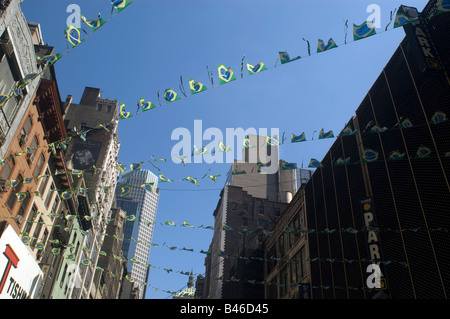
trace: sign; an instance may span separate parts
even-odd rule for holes
[[[37,296],[41,283],[43,277],[43,273],[34,258],[28,250],[14,230],[12,226],[8,225],[5,229],[0,238],[0,299],[33,299]]]
[[[363,214],[364,226],[366,230],[366,237],[368,248],[369,259],[378,261],[368,266],[367,272],[370,274],[368,277],[366,282],[369,288],[374,288],[377,290],[387,290],[387,285],[385,275],[385,270],[380,267],[382,267],[381,263],[382,257],[380,241],[378,235],[378,225],[376,219],[375,211],[373,206],[373,202],[372,198],[368,198],[361,201],[361,209]]]
[[[420,19],[419,14],[416,8],[401,6],[399,10],[404,10],[409,19],[415,22],[405,24],[403,27],[409,42],[414,49],[417,50],[417,54],[415,54],[419,67],[422,72],[429,70],[436,70],[440,69],[440,65],[433,49],[431,40],[426,29],[425,25],[421,23]]]

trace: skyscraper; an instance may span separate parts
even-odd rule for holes
[[[116,188],[117,206],[127,213],[127,220],[124,230],[124,239],[122,248],[124,256],[128,261],[127,268],[131,277],[136,285],[140,287],[140,299],[143,299],[145,295],[145,286],[142,285],[147,281],[148,268],[147,263],[148,263],[156,215],[159,198],[158,177],[149,170],[142,169],[138,171],[129,171],[124,173],[121,181]],[[126,185],[131,185],[131,190],[128,195],[122,196],[122,187]],[[150,191],[141,187],[145,183],[152,183],[154,191]],[[130,258],[134,258],[133,263]]]

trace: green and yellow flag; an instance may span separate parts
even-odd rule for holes
[[[156,106],[156,105],[149,101],[145,101],[145,99],[144,98],[140,98],[139,102],[142,110],[143,112],[146,111],[150,110],[157,107]]]
[[[132,117],[132,114],[130,112],[126,112],[125,109],[125,104],[123,103],[121,103],[119,109],[119,119],[126,119]]]
[[[84,16],[80,14],[82,21],[89,27],[90,27],[92,31],[95,31],[105,24],[107,21],[99,17],[98,19],[91,20],[87,20]]]
[[[133,2],[130,0],[111,0],[113,7],[116,11],[116,13],[119,13],[131,4]]]
[[[291,59],[288,53],[286,52],[279,52],[279,57],[281,64],[282,64],[288,63],[299,59],[302,57],[298,56],[296,57]]]
[[[170,103],[180,99],[180,98],[176,92],[174,90],[170,89],[166,89],[164,93],[163,98],[167,101],[165,102]]]
[[[72,48],[73,48],[82,43],[83,41],[84,43],[84,39],[81,39],[81,33],[80,28],[76,28],[75,26],[71,25],[72,26],[67,26],[65,33],[66,40],[70,43]]]
[[[254,66],[248,63],[247,64],[247,68],[249,75],[250,75],[261,72],[262,71],[267,70],[267,68],[264,64],[263,62],[260,62]]]
[[[189,79],[189,83],[191,94],[194,94],[202,92],[206,90],[207,90],[206,86],[199,82],[195,82],[193,79]]]
[[[450,12],[450,0],[438,0],[437,5],[436,3],[437,10],[437,14],[441,14],[443,13]]]
[[[223,65],[218,65],[219,84],[223,84],[231,82],[231,81],[236,80],[236,77],[231,69],[232,68],[228,68]]]
[[[126,184],[127,185],[122,185],[120,186],[121,192],[121,196],[128,196],[130,194],[132,187],[132,185]]]
[[[331,37],[328,41],[327,45],[324,44],[323,40],[319,39],[318,42],[317,53],[323,52],[327,50],[329,50],[333,48],[336,48],[337,46],[335,42]]]
[[[324,129],[322,128],[319,134],[319,139],[335,138],[334,137],[334,135],[332,130],[328,131],[329,132],[324,132]]]
[[[416,8],[407,6],[401,5],[397,12],[394,23],[394,28],[398,28],[399,27],[418,20],[418,12]]]
[[[362,157],[362,161],[366,163],[370,162],[374,162],[377,161],[379,153],[376,151],[369,148],[365,148],[363,151]]]
[[[360,25],[353,24],[353,31],[354,41],[355,41],[372,36],[376,34],[374,26],[372,22],[370,27],[367,21],[366,21]]]
[[[291,138],[291,143],[301,142],[306,141],[305,133],[304,132],[302,133],[301,134],[297,136],[292,133]]]

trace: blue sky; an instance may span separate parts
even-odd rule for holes
[[[288,136],[304,132],[309,141],[315,131],[315,140],[303,143],[285,144],[280,147],[281,159],[307,166],[311,158],[322,159],[334,140],[316,140],[320,129],[333,130],[336,136],[351,117],[403,38],[403,28],[383,30],[389,22],[390,12],[402,4],[423,9],[427,0],[381,0],[377,1],[329,0],[320,1],[230,0],[136,0],[125,10],[111,18],[110,0],[23,0],[22,9],[27,20],[40,23],[44,41],[66,55],[54,65],[62,100],[71,94],[77,103],[86,85],[101,88],[103,98],[116,99],[125,104],[128,111],[134,114],[140,96],[158,105],[157,92],[170,88],[179,93],[179,100],[119,122],[119,138],[121,142],[119,160],[126,164],[145,161],[144,168],[160,173],[147,162],[153,154],[157,158],[169,158],[176,141],[171,140],[172,131],[183,126],[193,133],[195,120],[202,120],[203,128],[216,127],[225,132],[226,128],[277,128]],[[199,163],[183,166],[170,161],[156,164],[167,177],[178,180],[191,175],[199,180],[199,188],[187,182],[162,183],[156,223],[172,220],[178,225],[186,221],[195,226],[213,225],[213,214],[230,165]],[[149,262],[162,269],[151,269],[146,299],[171,298],[163,290],[176,291],[186,285],[188,277],[174,272],[168,273],[162,267],[204,274],[204,256],[198,251],[208,249],[212,234],[211,230],[156,225],[153,241],[161,246],[152,248]],[[108,22],[94,33],[86,29],[85,42],[67,52],[68,47],[63,35],[68,15],[65,8],[72,3],[78,4],[86,19],[95,19],[99,12]],[[365,11],[369,4],[378,4],[381,10],[381,26],[374,37],[353,42],[352,24],[362,24],[372,12]],[[245,69],[243,79],[240,74],[241,59],[245,55],[245,63],[255,64],[262,61],[269,67],[267,71],[249,76]],[[237,76],[236,81],[218,86],[217,64],[229,66]],[[339,48],[315,55],[318,38],[327,42],[330,37],[334,39]],[[279,51],[287,51],[291,57],[301,56],[301,60],[274,67]],[[190,78],[203,83],[209,90],[190,96],[188,82]],[[203,175],[209,170],[213,174],[221,174],[216,184]],[[206,67],[213,68],[214,88],[209,84]],[[180,75],[189,96],[184,97],[178,88]],[[194,252],[167,249],[163,245],[192,248]],[[349,26],[346,45],[344,45],[344,21],[349,18]],[[308,56],[306,43],[302,38],[310,41],[312,55]]]

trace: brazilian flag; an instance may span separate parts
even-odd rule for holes
[[[123,185],[119,186],[121,187],[121,196],[126,196],[130,194],[132,187],[132,185],[130,185],[126,184],[128,185]]]
[[[184,179],[186,180],[194,184],[194,185],[199,186],[199,185],[196,179],[192,177],[189,176]]]
[[[446,12],[450,12],[450,0],[438,0],[437,5],[436,3],[437,10],[437,14],[441,14]]]
[[[119,119],[126,119],[132,117],[132,114],[130,112],[126,112],[125,109],[125,104],[123,103],[121,103],[119,109]]]
[[[151,183],[145,183],[141,185],[141,187],[148,191],[149,191],[153,193],[154,191],[154,184],[153,182]]]
[[[72,48],[76,47],[78,45],[83,42],[84,42],[84,39],[81,39],[81,33],[80,28],[76,28],[75,26],[71,25],[72,26],[67,26],[65,33],[66,40],[71,44]]]
[[[215,175],[210,175],[209,178],[210,178],[215,182],[217,182],[217,177],[222,176],[219,174]]]
[[[267,70],[267,68],[264,64],[263,62],[260,62],[254,66],[248,63],[247,64],[247,68],[249,75],[250,75],[261,72],[262,71]]]
[[[389,153],[387,160],[389,161],[398,160],[402,160],[405,155],[405,153],[401,153],[399,150],[395,150]]]
[[[266,138],[266,144],[269,146],[278,146],[280,144],[279,140],[278,140],[275,138],[268,136]]]
[[[28,193],[26,192],[19,192],[15,194],[17,198],[18,203],[19,202],[22,202],[26,197]]]
[[[394,28],[396,28],[418,20],[418,12],[416,8],[407,6],[401,5],[397,12],[394,23]]]
[[[136,163],[130,164],[130,167],[131,171],[138,171],[142,168],[143,162],[138,162],[140,163]]]
[[[400,128],[409,128],[413,127],[413,125],[409,118],[407,118],[400,123]]]
[[[342,129],[341,136],[350,136],[355,135],[359,132],[357,130],[353,130],[351,126],[350,125],[346,126],[343,130]]]
[[[146,111],[156,108],[156,105],[149,101],[147,102],[142,98],[141,97],[139,101],[143,112]]]
[[[65,191],[60,194],[60,198],[63,200],[67,200],[71,198],[73,193],[75,192],[72,190],[67,190]]]
[[[297,164],[295,163],[291,163],[283,161],[282,164],[282,169],[285,170],[292,170],[297,169]]]
[[[132,1],[130,0],[111,0],[111,2],[113,6],[116,11],[116,13],[119,13],[132,3]]]
[[[438,112],[435,112],[431,119],[429,123],[432,124],[439,124],[447,121],[448,119],[445,113],[441,111],[436,111]]]
[[[305,133],[304,132],[302,133],[301,134],[297,136],[292,133],[291,138],[291,143],[301,142],[306,141]]]
[[[350,157],[348,157],[344,159],[341,157],[337,159],[334,164],[336,166],[349,164],[350,162]]]
[[[42,58],[38,57],[36,58],[40,61],[47,63],[52,64],[59,60],[63,55],[58,53],[57,54],[53,54],[44,56]]]
[[[322,163],[316,159],[312,158],[310,161],[309,165],[308,166],[308,167],[313,168],[317,168],[322,167]]]
[[[327,45],[325,45],[323,40],[319,39],[318,42],[317,53],[323,52],[330,49],[338,47],[337,46],[335,42],[331,37],[328,41]]]
[[[223,224],[222,229],[222,230],[227,231],[231,231],[232,229],[232,228],[225,224]]]
[[[353,33],[354,41],[355,41],[372,36],[376,34],[375,29],[375,28],[371,22],[372,26],[369,26],[369,23],[366,21],[360,25],[357,25],[353,24]]]
[[[335,138],[334,137],[334,135],[332,130],[329,131],[325,133],[323,128],[322,128],[319,134],[319,139]]]
[[[194,81],[193,79],[189,79],[189,84],[191,92],[191,94],[194,94],[202,92],[208,89],[202,84],[202,83]]]
[[[174,181],[170,179],[161,174],[159,175],[158,175],[162,183],[163,182],[172,182]]]
[[[222,152],[227,152],[232,150],[231,147],[224,146],[226,145],[221,141],[219,143],[219,150]]]
[[[231,69],[232,68],[228,68],[223,65],[218,65],[219,84],[223,84],[231,82],[231,81],[236,80],[236,77]]]
[[[167,103],[171,103],[172,102],[180,99],[180,98],[176,92],[171,89],[166,89],[163,96]]]
[[[184,222],[181,226],[190,228],[194,228],[194,226],[185,221]]]
[[[363,152],[362,159],[362,161],[366,163],[370,162],[374,162],[377,161],[378,157],[378,152],[369,148],[365,148]]]
[[[302,57],[298,56],[296,57],[291,59],[288,53],[286,52],[279,52],[279,58],[282,64],[288,63],[299,59]]]
[[[92,20],[87,20],[84,16],[80,14],[82,20],[86,25],[90,27],[92,31],[96,31],[98,29],[106,23],[106,20],[105,20],[101,18],[96,19]]]
[[[10,95],[0,95],[0,107],[3,107],[8,101],[11,97]]]
[[[418,149],[415,156],[416,159],[420,159],[429,158],[431,153],[431,149],[423,145],[421,145]]]

